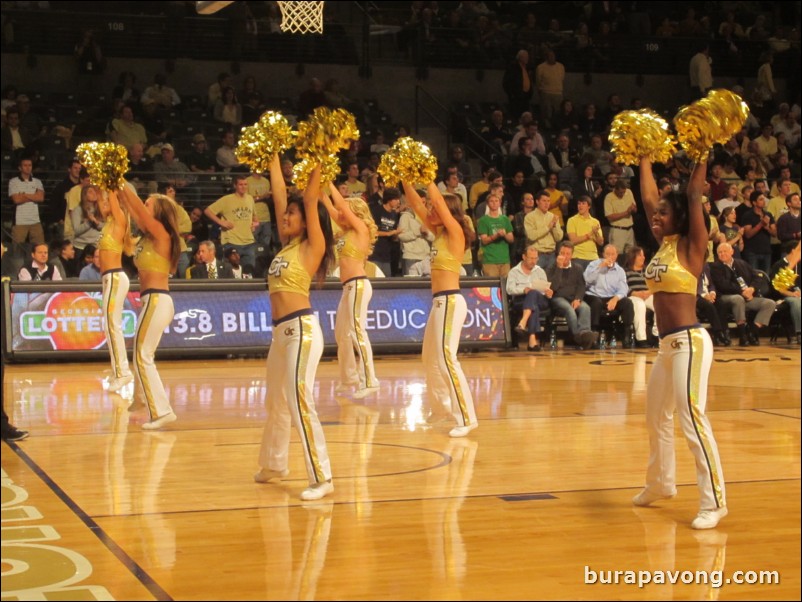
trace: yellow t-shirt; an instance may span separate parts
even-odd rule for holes
[[[247,192],[255,199],[266,196],[270,193],[271,189],[270,183],[268,179],[263,177],[259,177],[249,176],[246,180],[247,188]],[[258,221],[262,223],[271,221],[269,208],[266,201],[255,201],[255,214]]]
[[[586,218],[579,214],[577,214],[568,219],[566,228],[569,235],[573,234],[581,238],[588,234],[591,234],[594,227],[600,227],[600,223],[596,218],[589,216]],[[592,238],[575,244],[574,247],[573,257],[577,259],[586,260],[594,260],[599,258],[598,253],[598,247]]]
[[[247,193],[241,197],[234,192],[219,199],[208,207],[212,213],[232,222],[235,226],[230,230],[221,232],[221,244],[247,245],[255,242],[252,227],[254,216],[254,205],[253,197]]]

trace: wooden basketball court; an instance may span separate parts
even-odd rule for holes
[[[360,401],[335,394],[338,367],[332,358],[321,363],[316,394],[333,466],[335,492],[319,503],[298,500],[307,478],[295,442],[291,447],[291,476],[279,485],[253,483],[264,417],[265,363],[263,359],[162,361],[159,366],[179,420],[158,433],[141,431],[147,411],[101,388],[109,366],[97,363],[6,366],[2,397],[14,424],[31,432],[29,440],[2,445],[3,599],[249,600],[800,599],[800,347],[764,347],[715,350],[708,409],[721,453],[731,514],[713,531],[694,531],[689,527],[699,505],[692,457],[677,428],[678,497],[649,508],[632,507],[631,498],[643,486],[648,449],[644,415],[646,384],[655,350],[515,352],[479,352],[460,356],[475,397],[481,427],[462,440],[447,437],[450,421],[427,401],[420,355],[377,357],[380,393]],[[661,580],[641,587],[625,580]]]

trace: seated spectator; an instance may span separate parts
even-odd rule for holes
[[[209,86],[207,93],[207,108],[213,110],[220,99],[223,95],[223,91],[227,88],[232,86],[233,81],[231,75],[225,72],[220,72],[217,77],[217,80]]]
[[[617,263],[618,251],[614,245],[609,244],[604,247],[603,257],[590,263],[584,273],[586,288],[584,299],[591,308],[591,326],[594,331],[599,332],[601,315],[606,312],[613,317],[621,317],[624,327],[624,344],[628,346],[634,321],[634,306],[628,295],[629,290],[625,270]]]
[[[158,73],[154,76],[154,84],[146,88],[141,97],[141,102],[143,106],[149,104],[155,104],[159,110],[168,110],[176,107],[181,104],[181,100],[179,96],[173,88],[166,85],[166,78],[164,74]]]
[[[236,143],[234,132],[229,130],[223,134],[221,146],[216,150],[216,160],[219,167],[226,172],[249,172],[248,166],[240,163],[235,153]]]
[[[88,245],[84,250],[83,256],[85,264],[79,275],[79,280],[84,281],[102,281],[102,274],[100,266],[100,253],[94,245]]]
[[[58,281],[62,280],[61,275],[55,267],[48,263],[49,251],[48,245],[44,243],[39,243],[34,245],[31,255],[31,261],[20,268],[18,275],[18,280],[23,281],[32,281],[49,280]]]
[[[238,100],[234,88],[230,86],[223,89],[221,97],[216,102],[214,106],[214,118],[219,122],[234,126],[239,126],[242,122],[242,106]]]
[[[170,144],[164,144],[161,148],[161,161],[155,164],[153,170],[156,176],[156,179],[159,184],[169,184],[175,188],[178,194],[186,194],[191,184],[195,181],[195,177],[191,173],[189,167],[175,157],[175,152],[174,147]]]
[[[768,325],[776,305],[774,301],[759,296],[758,292],[762,286],[759,275],[746,261],[734,259],[732,245],[723,242],[717,249],[718,260],[711,265],[711,279],[716,289],[719,301],[723,305],[722,315],[732,315],[738,327],[740,346],[759,345],[759,328]],[[755,316],[751,324],[747,325],[747,311],[754,312]]]
[[[111,123],[111,131],[108,133],[112,141],[129,148],[134,144],[139,144],[146,145],[148,141],[146,130],[143,125],[135,121],[132,106],[126,105],[121,108],[119,119],[113,119]]]
[[[529,246],[522,256],[522,260],[513,268],[509,272],[506,282],[506,293],[513,297],[523,296],[523,313],[520,322],[516,325],[515,330],[528,335],[527,351],[540,351],[541,347],[536,336],[542,332],[540,321],[540,312],[549,308],[549,300],[554,294],[549,285],[545,271],[537,265],[538,259],[538,250],[533,246]]]
[[[723,304],[717,302],[717,292],[712,281],[709,262],[704,262],[703,270],[697,282],[697,289],[696,312],[702,322],[710,323],[710,335],[714,346],[731,346],[731,341],[729,336],[727,316],[722,314],[726,313]]]
[[[119,74],[118,83],[114,88],[112,94],[112,100],[120,100],[126,104],[140,103],[140,92],[136,87],[136,77],[134,73],[130,71],[124,71]]]
[[[802,317],[801,318],[800,299],[801,295],[800,290],[799,264],[801,252],[799,240],[795,245],[791,246],[783,258],[773,264],[769,275],[772,286],[773,296],[775,300],[788,306],[793,326],[796,345],[799,345],[801,341],[800,336]],[[796,276],[793,284],[789,289],[778,288],[774,286],[775,278],[780,270],[784,268],[793,271]],[[790,339],[791,333],[788,333]]]
[[[577,345],[589,350],[597,341],[597,334],[591,331],[591,309],[583,299],[585,295],[586,287],[582,268],[571,260],[574,246],[570,241],[562,241],[557,250],[557,255],[555,263],[545,271],[553,294],[550,301],[551,308],[555,315],[562,315],[566,320],[569,331]]]
[[[737,224],[737,217],[736,208],[732,206],[728,206],[722,212],[720,218],[720,232],[724,235],[725,241],[732,245],[734,252],[734,256],[739,259],[741,258],[741,252],[744,246],[743,235],[743,228]]]
[[[224,254],[226,260],[231,267],[231,271],[235,279],[253,279],[253,271],[251,267],[242,265],[239,253],[235,247],[229,247]]]
[[[127,181],[133,185],[139,195],[144,198],[149,194],[156,191],[157,185],[153,175],[153,163],[149,156],[145,154],[144,146],[140,143],[136,143],[128,147],[129,170],[124,176]]]
[[[235,277],[231,266],[217,259],[215,245],[212,241],[206,240],[199,242],[198,251],[199,262],[188,269],[188,277],[192,279],[232,279]],[[231,250],[237,251],[233,246],[226,249],[227,254]]]
[[[187,161],[190,171],[197,173],[214,173],[217,168],[215,159],[208,149],[208,145],[204,134],[198,133],[193,138],[193,151],[187,157]]]
[[[497,109],[492,112],[489,123],[481,128],[482,137],[495,148],[497,153],[504,155],[509,154],[509,146],[513,136],[505,122],[504,116],[502,111]]]
[[[627,252],[624,266],[629,290],[629,298],[633,305],[634,316],[633,323],[635,333],[635,347],[640,348],[650,347],[647,337],[647,311],[653,314],[654,310],[652,294],[649,292],[644,275],[644,268],[646,263],[644,250],[637,246],[632,246]]]
[[[569,99],[564,98],[561,102],[558,111],[552,117],[552,129],[556,132],[572,134],[579,131],[578,117],[574,109],[573,102]]]
[[[51,251],[54,251],[55,256],[53,263],[59,271],[63,279],[72,278],[77,278],[79,275],[79,271],[77,268],[75,248],[71,240],[62,240],[51,244]]]

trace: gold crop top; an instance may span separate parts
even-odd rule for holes
[[[461,258],[454,257],[451,253],[448,247],[448,235],[444,227],[437,234],[432,246],[431,257],[431,270],[439,270],[448,271],[459,274],[461,265]]]
[[[269,268],[267,280],[269,292],[291,292],[309,296],[312,277],[302,264],[300,257],[300,238],[294,238],[275,256]]]
[[[367,254],[359,249],[356,245],[357,234],[355,230],[349,229],[338,239],[336,247],[339,256],[352,258],[364,262],[367,258]]]
[[[144,236],[138,242],[134,258],[134,263],[139,270],[156,272],[166,274],[170,274],[172,270],[169,260],[156,252],[153,246],[153,240]]]
[[[99,250],[104,251],[110,251],[115,253],[122,254],[124,246],[122,242],[117,240],[113,237],[114,221],[113,217],[109,216],[104,224],[98,246]]]
[[[697,277],[690,273],[679,261],[677,254],[677,243],[680,235],[664,236],[661,246],[644,271],[644,275],[648,289],[653,294],[658,292],[691,294],[695,296],[697,291]]]

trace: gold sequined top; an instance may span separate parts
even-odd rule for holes
[[[161,273],[170,275],[171,271],[171,263],[168,259],[157,253],[153,245],[153,241],[148,237],[143,236],[138,242],[134,258],[134,263],[139,270]]]
[[[356,244],[357,233],[354,229],[349,229],[337,240],[337,251],[339,256],[352,258],[363,262],[367,260],[367,254],[359,249]]]
[[[697,291],[697,277],[690,273],[680,262],[677,255],[677,246],[679,235],[664,236],[661,246],[644,271],[647,287],[651,293],[665,292],[670,293],[683,293],[690,294],[695,296]]]
[[[461,266],[461,257],[456,257],[451,254],[448,244],[449,242],[447,232],[445,228],[441,228],[437,234],[432,245],[431,258],[431,270],[439,270],[448,271],[459,274]]]
[[[301,239],[298,237],[291,240],[274,258],[268,271],[267,279],[269,292],[291,292],[309,296],[312,277],[304,267],[300,257],[300,247]]]
[[[124,246],[122,241],[116,240],[113,236],[113,231],[115,224],[113,217],[109,216],[104,224],[98,246],[99,250],[104,251],[111,251],[122,255]]]

